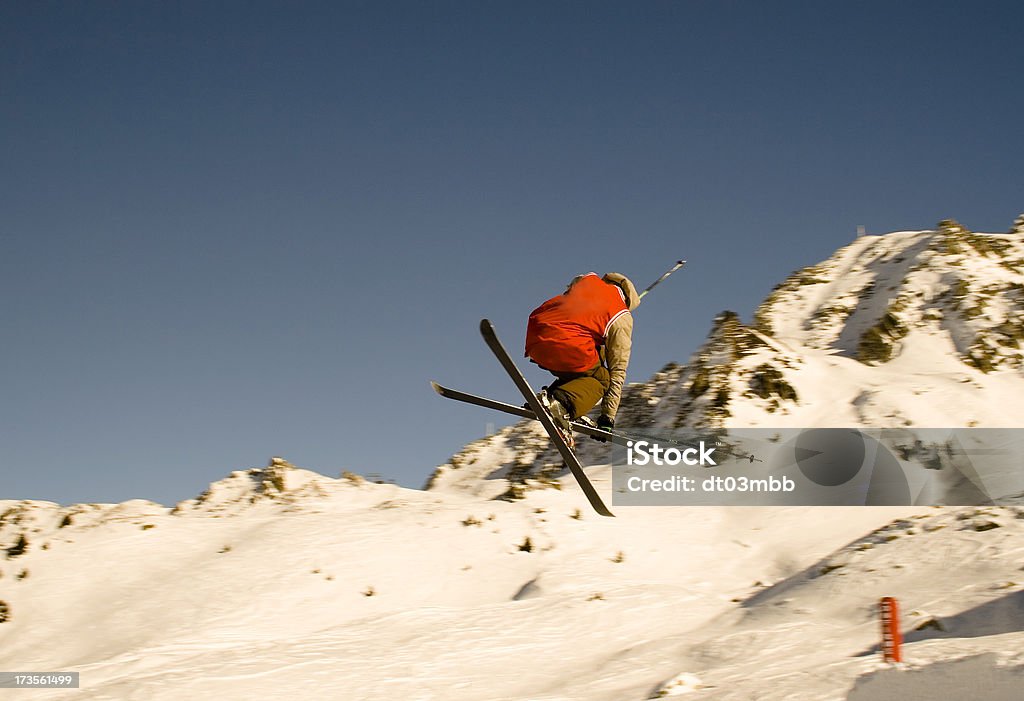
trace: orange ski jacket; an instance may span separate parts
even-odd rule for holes
[[[629,313],[629,308],[619,287],[604,281],[594,272],[582,276],[563,294],[548,300],[532,312],[528,322],[525,355],[545,369],[555,373],[573,373],[589,371],[601,363],[600,349],[605,343],[609,328],[618,318]]]

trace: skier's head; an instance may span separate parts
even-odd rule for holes
[[[633,311],[639,306],[640,298],[633,283],[625,276],[619,273],[613,272],[608,272],[602,278],[605,282],[615,285],[622,291],[626,303],[629,310]]]

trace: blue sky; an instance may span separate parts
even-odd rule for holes
[[[979,231],[1004,231],[1024,208],[1024,59],[1019,47],[1024,8],[1013,2],[650,2],[24,3],[0,5],[0,323],[0,497],[76,502],[148,498],[168,504],[194,495],[229,471],[261,465],[273,454],[332,476],[346,468],[420,487],[434,467],[503,417],[436,398],[428,380],[512,401],[517,393],[478,337],[477,321],[490,316],[511,349],[520,349],[527,313],[578,272],[618,270],[644,285],[680,256],[691,262],[638,309],[631,380],[641,381],[669,361],[683,361],[700,345],[716,312],[732,308],[745,317],[789,271],[825,258],[864,225],[871,232],[927,228],[950,216]]]

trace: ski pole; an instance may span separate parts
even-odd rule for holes
[[[686,260],[679,260],[668,270],[639,294],[639,298],[641,299],[656,286],[663,281],[674,272],[686,264]]]

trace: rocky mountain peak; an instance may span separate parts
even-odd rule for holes
[[[1024,243],[1020,218],[1011,234],[977,234],[950,218],[931,230],[858,237],[826,260],[793,272],[759,304],[748,326],[731,310],[716,315],[705,343],[683,364],[671,361],[646,381],[625,387],[616,426],[658,434],[686,428],[828,426],[1015,426],[1024,410],[1016,396],[1024,394]],[[562,467],[539,425],[525,420],[469,445],[433,474],[427,488],[451,485],[477,493],[515,497],[525,488],[547,486]],[[609,447],[582,440],[579,453],[585,465],[610,461]]]

